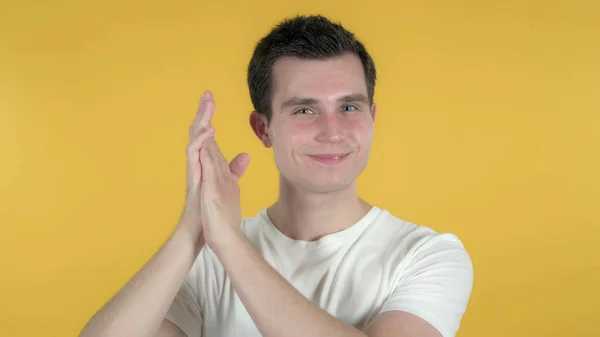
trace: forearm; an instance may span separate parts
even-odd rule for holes
[[[204,242],[194,242],[194,238],[178,226],[169,239],[143,268],[99,311],[92,318],[81,333],[80,337],[117,336],[126,336],[130,337],[153,336],[158,329],[173,300],[186,277]]]
[[[364,333],[348,324],[337,319],[313,304],[292,286],[268,264],[246,238],[237,238],[234,242],[221,250],[219,257],[230,279],[235,290],[261,333],[265,337],[312,337],[323,336],[366,337]]]

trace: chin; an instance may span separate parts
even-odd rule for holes
[[[316,189],[311,192],[315,193],[320,194],[325,194],[338,193],[349,189],[352,185],[331,185],[327,186],[320,186]]]
[[[311,168],[300,170],[284,167],[280,167],[280,178],[282,182],[298,190],[302,190],[307,192],[320,194],[340,192],[350,188],[354,188],[356,180],[363,170],[366,165],[362,165],[359,170],[355,167],[345,167],[344,169],[336,170],[338,172]]]
[[[328,179],[315,179],[315,177],[309,177],[296,182],[296,184],[300,186],[307,191],[314,193],[331,193],[343,191],[350,188],[354,185],[355,180],[350,177],[346,179],[339,179],[334,180]]]

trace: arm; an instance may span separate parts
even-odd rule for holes
[[[433,259],[441,264],[431,264],[428,250],[420,250],[424,256],[413,268],[412,274],[407,278],[408,283],[398,287],[394,300],[386,305],[384,310],[367,329],[366,333],[330,315],[310,302],[269,265],[246,238],[240,227],[241,217],[240,192],[236,177],[227,168],[227,162],[212,137],[200,151],[203,187],[201,191],[202,224],[206,242],[218,257],[232,283],[234,289],[263,337],[320,337],[324,336],[357,337],[373,336],[380,337],[441,337],[442,332],[420,316],[424,312],[435,319],[437,325],[445,328],[444,337],[454,336],[452,330],[458,323],[455,316],[462,315],[462,305],[468,298],[460,288],[446,287],[431,280],[422,280],[433,271],[438,280],[448,281],[453,284],[469,281],[471,274],[470,261],[460,260],[458,268],[453,265],[456,261],[449,260],[450,265],[445,265],[447,253],[440,244],[442,251],[434,252],[443,258]],[[412,315],[408,310],[401,310],[403,296],[419,295],[419,301],[409,301],[408,309],[421,313]],[[452,310],[436,309],[440,306],[449,306]],[[470,289],[470,283],[462,290]],[[458,256],[462,254],[459,248]]]
[[[167,241],[149,262],[99,311],[90,320],[81,333],[80,337],[117,336],[127,336],[131,337],[154,336],[163,322],[165,315],[187,275],[201,248],[205,243],[202,229],[198,198],[200,193],[201,170],[199,158],[200,149],[206,139],[213,133],[209,125],[211,111],[203,97],[195,119],[190,128],[190,142],[187,147],[186,184],[186,203],[180,223]],[[166,322],[166,328],[171,326]]]
[[[99,311],[92,318],[85,327],[80,336],[84,337],[115,336],[155,336],[157,331],[161,328],[159,336],[184,336],[180,330],[169,322],[161,324],[169,307],[186,277],[203,243],[195,243],[191,236],[178,226],[174,233],[149,262],[146,266],[142,268],[122,290],[118,293]]]
[[[390,336],[401,337],[441,337],[436,329],[415,315],[399,313],[380,315],[368,330],[369,335],[330,315],[313,304],[292,286],[266,262],[242,232],[239,226],[241,219],[239,188],[236,179],[226,169],[225,160],[214,139],[208,139],[206,148],[201,149],[203,185],[201,201],[203,213],[202,224],[207,243],[216,254],[230,279],[234,289],[263,337],[364,337],[369,336],[386,337]]]
[[[207,183],[202,199],[203,207],[203,224],[207,242],[219,259],[231,281],[233,287],[263,337],[320,337],[324,336],[365,337],[454,337],[469,298],[473,278],[471,261],[461,243],[451,235],[428,235],[415,245],[410,257],[411,262],[405,269],[401,280],[374,320],[364,332],[332,316],[312,303],[300,293],[266,262],[239,228],[239,192],[233,179],[229,178],[222,168],[224,160],[213,140],[208,140],[206,150],[202,149],[203,174]]]
[[[220,250],[219,257],[227,272],[238,295],[261,333],[265,337],[315,337],[319,336],[362,337],[441,337],[440,333],[426,321],[415,315],[400,311],[390,311],[379,315],[367,329],[363,332],[346,323],[339,320],[319,308],[307,299],[276,272],[260,255],[246,238],[239,236],[235,236],[227,245]]]
[[[178,306],[182,304],[173,302],[179,291],[191,302],[195,301],[194,294],[186,290],[184,282],[189,273],[194,262],[205,243],[200,206],[202,171],[200,160],[200,149],[204,146],[207,139],[213,136],[215,130],[209,125],[215,108],[211,92],[205,91],[195,118],[189,129],[189,143],[186,149],[187,160],[186,171],[186,202],[180,222],[168,240],[148,263],[103,308],[92,317],[81,333],[80,337],[119,336],[135,337],[148,336],[184,336],[183,330],[164,318],[172,304]],[[242,176],[247,166],[243,156],[232,159],[228,167],[228,173],[238,178]],[[178,316],[188,314],[196,319],[199,314],[188,307],[178,310]]]

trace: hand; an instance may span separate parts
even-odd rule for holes
[[[187,159],[186,170],[186,199],[183,213],[178,228],[181,228],[199,242],[201,247],[204,243],[203,228],[202,224],[201,207],[202,171],[200,157],[200,149],[205,146],[206,140],[213,136],[215,131],[211,124],[212,117],[214,113],[215,105],[211,93],[207,90],[201,99],[197,113],[195,118],[189,129],[189,142],[186,148],[186,155]],[[232,161],[230,166],[235,175],[241,176],[245,170],[240,163],[239,155]]]
[[[245,153],[238,154],[229,165],[220,150],[213,136],[206,139],[206,144],[200,150],[200,159],[202,171],[201,178],[201,212],[203,232],[206,242],[217,255],[220,249],[232,238],[243,236],[240,226],[242,218],[240,200],[240,191],[237,183],[248,167],[250,157]],[[214,107],[214,101],[211,106]]]
[[[202,228],[200,208],[201,170],[201,165],[199,157],[200,150],[206,140],[214,134],[214,130],[210,123],[214,109],[210,100],[210,92],[205,92],[201,100],[194,120],[189,129],[189,142],[186,148],[186,199],[184,209],[179,226],[184,229],[195,239],[203,242]]]

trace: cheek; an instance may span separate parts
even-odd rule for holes
[[[356,141],[361,144],[370,144],[373,137],[374,131],[373,125],[372,121],[368,120],[357,120],[350,124],[350,129]]]
[[[296,151],[304,145],[308,143],[313,136],[314,131],[312,125],[306,125],[288,124],[286,125],[282,125],[277,131],[275,139],[277,146],[281,150],[289,152],[292,151]]]

